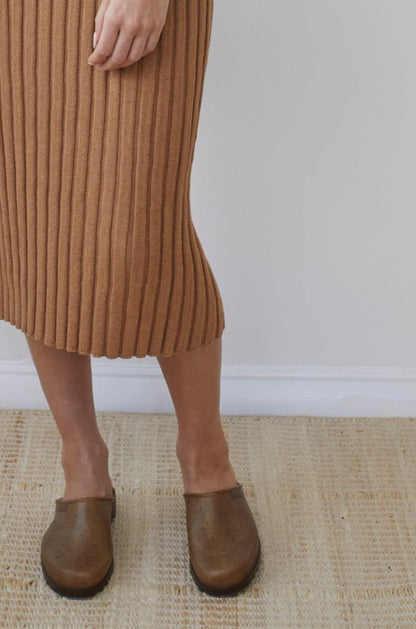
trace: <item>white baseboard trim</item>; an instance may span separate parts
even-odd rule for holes
[[[266,415],[352,417],[416,417],[416,368],[398,367],[288,366],[223,365],[222,369],[220,410],[222,415]],[[91,357],[95,406],[97,411],[112,411],[150,413],[176,413],[165,381],[157,360],[152,357],[137,359],[112,359]],[[0,408],[47,409],[48,405],[33,363],[29,358],[15,361],[0,361]]]

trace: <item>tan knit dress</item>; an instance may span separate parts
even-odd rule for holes
[[[219,289],[194,227],[190,207],[190,180],[212,24],[213,0],[170,0],[166,22],[155,50],[127,68],[103,71],[86,63],[93,49],[94,18],[102,0],[0,0],[0,318],[48,345],[74,352],[110,358],[183,353],[198,349],[220,337],[226,323]]]

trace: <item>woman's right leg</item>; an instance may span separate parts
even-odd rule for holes
[[[112,497],[112,483],[108,470],[108,448],[101,436],[97,425],[93,397],[91,366],[90,356],[46,346],[42,341],[38,341],[25,334],[26,339],[47,401],[61,436],[62,444],[61,462],[64,470],[65,486],[64,499],[81,498],[90,496],[105,497]]]

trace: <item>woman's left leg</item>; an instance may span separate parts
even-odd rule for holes
[[[185,492],[201,493],[234,487],[238,483],[228,457],[229,449],[222,427],[219,409],[220,397],[220,384],[222,341],[221,337],[210,344],[201,349],[192,352],[165,357],[161,355],[157,357],[171,395],[178,421],[178,437],[176,447],[176,453],[180,463]]]

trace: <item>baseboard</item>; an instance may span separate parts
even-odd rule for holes
[[[416,417],[416,368],[396,367],[291,366],[222,365],[220,414],[227,415],[264,415],[353,417]],[[149,413],[174,413],[174,407],[165,381],[158,362],[150,356],[137,360],[92,358],[93,385],[95,406],[98,411],[119,411]],[[48,407],[37,373],[30,358],[16,361],[0,361],[0,408],[44,409]]]

